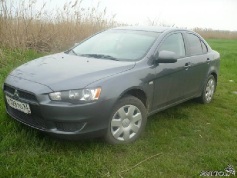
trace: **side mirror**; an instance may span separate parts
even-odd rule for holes
[[[159,63],[173,63],[177,62],[177,56],[174,52],[170,51],[167,51],[163,50],[159,52],[157,57],[156,58],[156,62]]]

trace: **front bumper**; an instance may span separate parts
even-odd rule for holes
[[[31,114],[26,114],[11,107],[6,101],[6,96],[5,99],[6,109],[8,114],[16,120],[26,125],[44,132],[70,139],[70,138],[81,137],[81,136],[85,138],[90,137],[95,137],[103,135],[106,131],[108,126],[110,115],[113,104],[113,102],[109,100],[103,101],[99,101],[91,103],[83,104],[75,104],[59,102],[55,102],[50,100],[47,94],[34,94],[15,86],[4,84],[4,95],[7,95],[12,98],[25,103],[29,104],[31,110]],[[14,98],[14,92],[16,88],[19,93],[19,98]]]

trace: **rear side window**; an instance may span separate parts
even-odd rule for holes
[[[177,34],[173,34],[167,37],[161,46],[159,50],[160,51],[164,50],[167,51],[171,51],[173,52],[180,58],[185,56],[185,49],[184,44],[183,37],[181,33],[175,33]]]
[[[199,38],[199,37],[196,36],[196,35],[188,33],[187,36],[189,43],[189,47],[191,55],[196,55],[203,54],[203,50],[201,42]]]
[[[202,49],[204,54],[208,52],[207,47],[203,41],[201,41]]]

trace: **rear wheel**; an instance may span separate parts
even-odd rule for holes
[[[208,79],[203,89],[203,91],[201,97],[199,98],[200,102],[205,104],[206,103],[210,103],[212,101],[216,86],[216,81],[213,75],[210,75],[208,78]]]
[[[127,96],[125,97],[120,99],[114,108],[114,109],[111,116],[108,129],[105,138],[106,141],[111,144],[118,144],[129,143],[135,141],[141,134],[145,127],[147,119],[147,112],[145,107],[143,103],[137,98],[133,96]]]

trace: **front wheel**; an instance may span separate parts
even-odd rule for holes
[[[120,99],[114,108],[113,112],[112,113],[106,135],[105,134],[105,139],[108,143],[113,144],[118,144],[129,143],[134,141],[140,136],[144,129],[146,124],[147,118],[147,112],[145,107],[143,103],[137,98],[133,96],[127,96],[125,97]]]
[[[212,101],[216,86],[216,81],[213,75],[210,75],[208,78],[208,79],[203,89],[201,97],[199,98],[200,102],[206,104],[206,103],[210,103]]]

